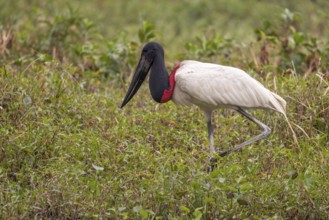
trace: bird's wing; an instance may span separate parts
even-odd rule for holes
[[[264,108],[276,110],[284,114],[285,110],[285,101],[279,96],[265,88],[263,85],[242,70],[237,68],[213,64],[194,61],[183,61],[176,73],[175,79],[176,81],[176,87],[185,95],[189,97],[192,103],[206,109],[209,108],[225,107],[260,108]]]

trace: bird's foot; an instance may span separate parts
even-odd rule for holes
[[[210,159],[210,170],[211,172],[215,170],[214,169],[217,167],[218,159],[213,157]]]
[[[231,152],[229,150],[224,152],[219,153],[219,156],[222,157],[223,157],[229,154]]]

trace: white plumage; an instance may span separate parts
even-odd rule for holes
[[[150,42],[145,45],[142,51],[141,57],[136,69],[135,73],[126,95],[120,107],[125,106],[137,92],[149,71],[150,77],[149,83],[151,95],[155,101],[162,103],[172,100],[179,105],[189,105],[194,104],[200,107],[206,117],[210,146],[210,152],[214,153],[216,152],[213,139],[213,130],[211,122],[212,114],[213,110],[220,108],[229,108],[233,109],[254,123],[258,125],[262,132],[254,137],[220,154],[220,156],[224,156],[247,145],[264,138],[271,133],[271,129],[244,110],[258,108],[273,110],[281,113],[287,118],[285,113],[286,103],[280,96],[267,89],[259,82],[240,69],[232,67],[186,60],[180,63],[172,72],[169,77],[164,64],[164,51],[161,45],[155,42]],[[216,158],[212,158],[210,162],[215,162]]]
[[[198,106],[204,111],[211,111],[217,108],[231,108],[236,110],[239,107],[246,109],[259,108],[275,110],[285,115],[285,110],[286,102],[281,97],[265,88],[263,85],[242,70],[237,68],[208,63],[187,60],[180,63],[180,67],[177,69],[175,77],[176,84],[172,99],[176,104],[183,105],[189,105],[194,104]]]

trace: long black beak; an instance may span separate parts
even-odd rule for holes
[[[149,71],[152,64],[152,60],[149,60],[142,54],[137,67],[131,83],[124,99],[121,105],[121,109],[122,108],[129,102],[139,89],[146,77]]]

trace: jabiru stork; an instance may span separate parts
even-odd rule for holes
[[[285,111],[286,101],[278,95],[266,88],[259,82],[242,70],[237,68],[209,63],[187,60],[179,63],[172,71],[169,76],[165,66],[163,48],[159,43],[151,42],[145,45],[142,50],[140,59],[128,90],[124,99],[121,105],[121,109],[130,101],[139,89],[149,72],[150,72],[149,83],[150,92],[154,100],[159,103],[164,103],[171,100],[176,104],[186,106],[194,104],[198,106],[203,112],[205,116],[208,130],[208,136],[210,144],[210,152],[215,153],[213,137],[213,130],[211,122],[212,112],[218,108],[229,108],[236,111],[260,127],[262,132],[258,135],[238,145],[231,149],[220,154],[220,156],[224,156],[232,152],[240,149],[247,145],[262,139],[272,133],[270,128],[245,111],[247,109],[259,109],[273,110],[283,114],[286,117]],[[218,160],[211,158],[212,170],[214,167],[214,163]]]

